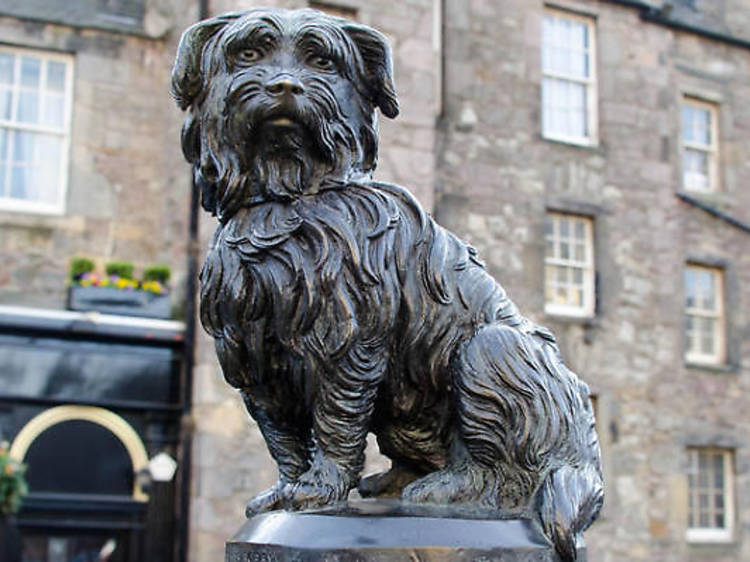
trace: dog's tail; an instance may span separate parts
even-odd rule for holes
[[[565,465],[551,472],[544,481],[539,492],[539,513],[544,532],[551,539],[562,562],[575,562],[577,558],[577,550],[576,545],[578,537],[596,518],[603,503],[603,489],[601,476],[598,469],[593,465],[583,469]]]

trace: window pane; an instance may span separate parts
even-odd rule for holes
[[[704,511],[701,511],[699,517],[699,527],[706,528],[710,527],[710,519],[708,513]]]
[[[55,55],[54,60],[43,53],[37,55],[29,51],[16,53],[7,48],[0,47],[0,120],[6,121],[0,129],[0,197],[20,199],[33,202],[56,204],[60,201],[60,188],[65,184],[61,180],[61,169],[64,157],[63,148],[67,143],[68,133],[66,129],[65,109],[69,102],[69,64],[60,56]],[[28,131],[26,125],[35,125],[35,131]]]
[[[21,56],[21,85],[28,88],[39,88],[41,68],[41,60],[35,57]]]
[[[46,86],[47,90],[59,92],[64,92],[65,88],[65,65],[62,63],[54,61],[49,61],[47,64],[47,81]]]
[[[34,169],[33,180],[35,187],[35,194],[37,199],[46,203],[55,204],[57,197],[59,182],[59,176],[62,152],[62,139],[51,135],[37,135],[37,151]]]
[[[719,453],[713,454],[713,469],[715,474],[718,479],[715,481],[715,485],[720,488],[723,488],[724,457],[724,455]]]
[[[589,219],[571,215],[552,213],[546,218],[546,230],[549,234],[546,238],[546,256],[547,264],[545,268],[547,303],[569,307],[573,313],[582,312],[594,302],[594,297],[590,292],[592,288],[589,277],[592,273],[591,242],[590,238],[592,231],[588,223]]]
[[[716,141],[713,137],[714,120],[716,112],[715,108],[690,101],[685,101],[682,106],[683,161],[683,184],[684,188],[706,191],[713,190],[716,186],[712,185],[712,169],[716,149]]]
[[[12,105],[12,90],[9,88],[0,87],[0,119],[9,120],[11,119]]]
[[[558,287],[555,301],[557,304],[564,305],[568,303],[568,301],[567,290],[563,287]]]
[[[545,256],[548,257],[554,257],[554,244],[552,240],[546,240],[545,245]]]
[[[43,123],[46,125],[57,128],[61,128],[63,126],[64,118],[64,97],[60,95],[48,95],[45,96],[44,107],[44,114]]]
[[[698,497],[699,497],[699,507],[704,510],[708,507],[709,503],[708,499],[708,495],[704,493],[700,493]]]
[[[692,107],[688,105],[682,105],[682,125],[683,139],[687,142],[695,142],[695,138],[693,128],[693,114]]]
[[[569,245],[566,241],[561,241],[559,246],[560,250],[560,258],[565,260],[570,259]]]
[[[584,262],[586,260],[585,249],[585,245],[583,244],[576,244],[575,247],[575,259],[580,262]]]
[[[580,240],[584,240],[585,238],[585,225],[583,221],[581,220],[576,220],[575,223],[575,237]]]
[[[24,164],[29,163],[33,158],[33,147],[34,135],[31,133],[19,131],[14,131],[12,136],[13,140],[13,148],[11,158],[12,161],[17,164]]]
[[[589,74],[588,54],[589,38],[588,25],[581,20],[548,14],[544,17],[542,33],[543,46],[542,53],[542,68],[545,73],[552,73],[579,78],[585,78]]]
[[[553,78],[545,78],[543,85],[543,126],[545,134],[565,136],[575,138],[584,138],[588,133],[586,91],[586,85]]]
[[[710,145],[710,114],[708,109],[702,108],[694,108],[693,124],[694,126],[694,141],[699,142],[706,145]]]
[[[573,289],[571,297],[571,304],[578,307],[582,307],[584,303],[583,298],[583,289]]]
[[[690,527],[725,529],[728,524],[726,517],[726,491],[725,464],[728,457],[728,453],[710,449],[692,449],[689,453],[692,474],[698,471],[697,477],[688,476],[689,496],[688,500],[689,510],[689,523]],[[696,460],[699,466],[695,467]]]
[[[704,270],[699,277],[700,281],[701,308],[712,311],[716,309],[716,296],[715,275],[710,270]]]
[[[701,150],[686,148],[683,153],[685,170],[699,175],[708,176],[708,153]]]
[[[706,190],[710,189],[709,176],[709,154],[703,151],[686,148],[683,152],[683,184],[687,189]]]
[[[21,90],[18,105],[18,110],[17,121],[25,123],[37,123],[39,119],[38,113],[39,101],[39,94],[34,92],[25,91]]]
[[[29,168],[17,165],[11,167],[11,174],[10,197],[20,199],[25,199],[29,197],[28,192],[28,181],[29,177],[28,172]]]
[[[583,274],[584,272],[582,268],[574,268],[573,271],[574,275],[573,276],[573,282],[579,286],[583,284]]]
[[[8,53],[0,53],[0,84],[5,84],[9,85],[14,83],[14,73],[15,55]]]
[[[59,175],[63,142],[61,138],[49,135],[26,132],[14,132],[13,136],[12,157],[14,163],[11,170],[9,197],[49,203],[56,203],[59,181]]]
[[[567,217],[561,216],[559,219],[559,233],[561,237],[568,237],[570,232],[570,221]]]

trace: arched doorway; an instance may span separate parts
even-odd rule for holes
[[[131,488],[132,498],[138,501],[147,501],[148,497],[141,487],[135,475],[148,468],[148,454],[136,431],[121,416],[102,408],[73,405],[50,408],[29,421],[16,436],[10,450],[11,457],[30,466],[27,474],[31,491],[37,492],[104,495],[125,495],[126,489]]]
[[[32,497],[47,504],[53,512],[56,503],[83,512],[88,511],[95,524],[79,522],[76,527],[27,533],[23,540],[24,562],[46,562],[50,560],[83,561],[105,559],[109,562],[127,562],[139,558],[136,536],[148,498],[138,474],[148,470],[148,457],[145,447],[138,434],[125,419],[111,411],[97,407],[74,405],[62,405],[42,412],[26,423],[16,436],[10,450],[11,457],[28,465],[27,478]],[[116,528],[109,521],[114,513],[130,512],[133,525],[131,529]]]

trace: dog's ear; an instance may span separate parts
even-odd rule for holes
[[[369,27],[347,21],[343,26],[344,31],[350,36],[358,49],[364,63],[368,87],[371,89],[375,105],[380,108],[383,114],[390,118],[395,118],[399,112],[399,105],[394,86],[392,56],[388,40],[384,35]]]
[[[176,58],[171,77],[171,92],[179,107],[184,110],[189,107],[200,93],[203,87],[202,59],[203,55],[203,49],[207,41],[228,24],[240,17],[242,13],[237,12],[225,14],[199,22],[186,29],[182,35],[178,46]]]

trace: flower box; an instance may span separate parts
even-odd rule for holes
[[[133,289],[127,290],[109,286],[87,286],[73,285],[68,288],[68,309],[78,311],[97,311],[104,314],[109,314],[167,319],[171,318],[171,305],[169,294],[159,294],[149,291]]]

